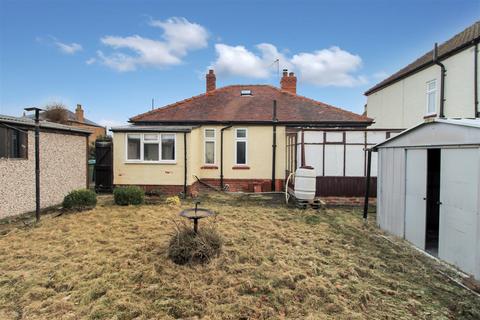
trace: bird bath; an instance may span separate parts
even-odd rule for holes
[[[203,208],[198,208],[199,203],[201,202],[196,202],[195,204],[195,208],[192,208],[186,209],[180,212],[180,216],[181,216],[193,221],[194,225],[194,232],[198,234],[198,222],[199,220],[213,215],[214,213],[207,209]]]

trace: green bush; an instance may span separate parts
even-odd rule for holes
[[[95,207],[97,202],[96,193],[90,190],[86,189],[81,189],[79,190],[75,190],[71,192],[66,196],[64,197],[63,204],[63,209],[74,210],[83,210],[90,209]]]
[[[208,263],[212,258],[217,257],[220,253],[223,242],[221,237],[215,228],[211,226],[200,226],[197,234],[189,226],[184,225],[177,228],[176,232],[171,239],[168,248],[168,257],[175,263],[180,265],[191,264]]]
[[[136,205],[144,203],[144,196],[145,194],[143,190],[136,186],[128,186],[126,187],[119,187],[115,188],[113,193],[114,195],[114,200],[115,204],[120,205]]]

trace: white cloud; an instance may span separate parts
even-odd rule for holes
[[[353,86],[363,84],[367,82],[366,77],[359,75],[355,75],[362,65],[362,61],[359,56],[350,53],[337,47],[333,47],[312,52],[303,52],[295,54],[290,58],[279,52],[273,44],[263,43],[256,46],[258,53],[253,52],[242,46],[231,46],[224,44],[215,44],[217,58],[210,67],[215,69],[218,74],[229,75],[244,76],[254,78],[268,78],[277,72],[273,64],[276,59],[280,61],[279,65],[281,69],[286,68],[299,73],[299,80],[305,82],[320,86]]]
[[[256,47],[259,52],[259,56],[248,50],[243,46],[231,46],[224,44],[216,44],[215,47],[217,55],[217,60],[209,67],[215,69],[216,72],[221,75],[233,75],[257,78],[267,78],[276,70],[273,65],[275,60],[279,58],[282,68],[290,65],[288,61],[273,45],[267,43],[263,43],[256,46]]]
[[[354,55],[337,47],[331,47],[331,48],[319,50],[312,53],[302,53],[296,54],[292,57],[291,61],[297,71],[301,75],[300,80],[320,86],[343,86],[350,87],[366,83],[366,78],[362,76],[357,76],[352,74],[361,67],[362,61],[358,55]]]
[[[48,45],[52,45],[56,47],[63,53],[72,55],[79,51],[83,50],[83,47],[79,44],[74,42],[69,44],[68,43],[64,43],[57,39],[56,37],[49,35],[48,37],[44,38],[39,36],[35,37],[35,41],[39,43],[47,44]]]
[[[90,65],[96,62],[96,59],[95,58],[91,58],[87,60],[84,62],[88,65]]]
[[[113,127],[119,126],[126,125],[126,122],[121,121],[112,119],[103,119],[97,122],[102,126],[107,127],[108,130],[112,128]]]
[[[55,40],[54,43],[60,50],[62,52],[68,54],[74,54],[79,51],[83,50],[82,46],[81,45],[77,43],[73,43],[67,44],[68,43],[63,43],[57,40]]]
[[[124,37],[114,36],[106,36],[100,39],[103,44],[112,48],[114,52],[108,55],[98,50],[97,55],[100,62],[118,71],[129,71],[136,70],[139,66],[148,67],[163,67],[173,65],[180,64],[189,51],[200,49],[207,46],[208,34],[207,30],[202,26],[198,24],[189,22],[186,18],[171,18],[164,21],[158,20],[154,20],[150,21],[150,26],[162,28],[164,32],[162,36],[163,40],[157,40],[143,37],[136,35]],[[134,53],[126,53],[118,51],[120,49],[126,49]]]

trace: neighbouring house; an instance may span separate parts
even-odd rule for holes
[[[65,195],[73,190],[88,187],[87,171],[88,139],[90,131],[83,129],[40,120],[40,170],[41,209],[61,203]],[[35,146],[34,121],[26,117],[22,118],[0,115],[0,218],[16,215],[35,210]]]
[[[388,128],[405,129],[421,123],[425,118],[475,118],[480,116],[479,101],[478,93],[480,88],[478,66],[479,55],[480,21],[475,23],[439,46],[437,50],[432,50],[365,92],[367,98],[366,115],[374,120],[373,128]]]
[[[93,143],[99,138],[106,136],[106,128],[84,117],[84,111],[81,104],[77,104],[76,108],[74,112],[67,110],[67,121],[66,125],[77,127],[87,130],[91,132],[89,138],[89,143]],[[40,116],[40,120],[45,120],[45,113],[41,111]],[[33,119],[32,114],[26,117]]]
[[[198,184],[198,180],[232,191],[261,191],[282,190],[288,166],[299,162],[287,156],[287,135],[294,134],[304,128],[356,129],[363,130],[372,122],[369,118],[301,96],[297,94],[297,79],[295,75],[284,70],[280,88],[268,85],[232,85],[216,89],[216,77],[212,69],[206,76],[206,92],[202,94],[130,118],[131,125],[112,128],[114,148],[114,185],[138,185],[148,189],[155,189],[171,193],[194,190]],[[287,158],[291,161],[287,165]]]
[[[431,122],[425,122],[377,145],[373,149],[378,152],[378,162],[377,223],[383,229],[399,237],[405,238],[415,246],[459,267],[463,271],[480,279],[480,119],[436,119]]]

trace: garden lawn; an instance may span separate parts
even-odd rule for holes
[[[110,199],[100,201],[96,209],[57,217],[45,216],[37,227],[13,226],[0,237],[0,319],[311,319],[480,319],[480,299],[452,282],[438,272],[436,264],[401,241],[388,242],[372,221],[364,225],[359,209],[329,208],[319,211],[295,209],[269,199],[224,195],[202,199],[202,206],[214,210],[218,216],[200,221],[200,230],[205,223],[215,223],[225,243],[221,255],[204,266],[177,266],[167,258],[167,246],[176,224],[183,220],[177,216],[180,209],[162,204],[121,207],[112,205]],[[183,201],[182,208],[192,207],[192,201]]]

